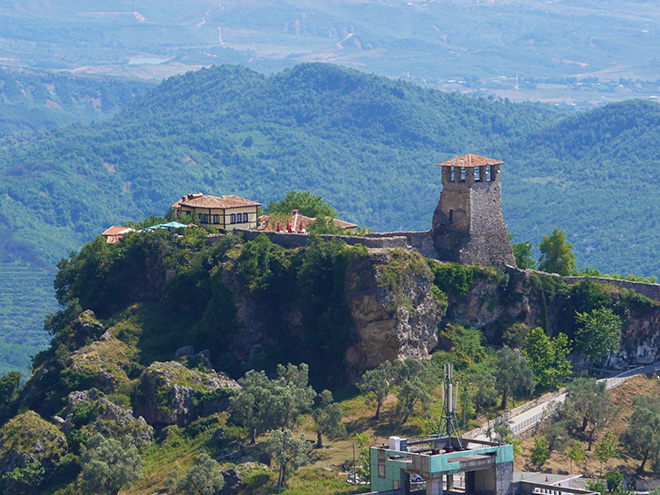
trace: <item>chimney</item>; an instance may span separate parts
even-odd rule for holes
[[[292,229],[295,233],[298,220],[298,216],[299,210],[295,209],[291,211],[293,218],[293,224]]]

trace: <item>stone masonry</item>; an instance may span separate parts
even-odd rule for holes
[[[437,165],[442,167],[442,175],[443,189],[439,203],[434,213],[431,234],[439,259],[464,264],[477,264],[489,266],[515,266],[515,260],[502,214],[501,197],[500,167],[503,162],[472,155],[466,155]]]

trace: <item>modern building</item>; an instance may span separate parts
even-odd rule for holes
[[[390,437],[388,446],[374,447],[370,448],[371,472],[371,488],[375,493],[391,495],[407,495],[411,493],[411,480],[423,480],[426,485],[426,495],[442,495],[445,486],[448,492],[454,490],[454,477],[458,475],[464,476],[464,493],[484,495],[508,495],[512,494],[513,470],[513,446],[478,440],[452,438],[449,442],[444,438],[431,436],[405,439]],[[439,441],[444,442],[441,449],[438,445]]]
[[[254,229],[257,225],[259,203],[231,195],[218,197],[199,194],[188,194],[172,205],[177,220],[181,219],[182,215],[187,214],[192,216],[193,222],[201,226],[214,226],[225,230],[244,229]]]

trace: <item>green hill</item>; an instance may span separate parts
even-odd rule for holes
[[[610,105],[599,109],[569,117],[554,125],[509,144],[509,150],[500,155],[509,165],[509,174],[505,175],[504,198],[505,217],[517,240],[530,239],[537,243],[552,225],[566,231],[575,249],[580,267],[594,267],[606,272],[627,275],[633,273],[648,276],[660,275],[660,264],[655,256],[655,242],[660,228],[656,219],[659,205],[657,170],[660,153],[660,106],[655,103],[634,100]]]
[[[23,69],[14,69],[2,68],[0,72],[0,134],[51,128],[76,122],[107,118],[141,94],[153,87],[153,83],[121,78],[88,76]]]
[[[647,276],[660,274],[660,263],[651,255],[659,229],[651,214],[659,207],[652,172],[658,152],[657,125],[660,106],[635,100],[568,117],[551,106],[474,98],[441,92],[329,65],[307,64],[270,76],[233,66],[221,66],[171,78],[109,120],[85,125],[79,124],[16,141],[4,140],[0,160],[0,261],[22,262],[43,271],[111,225],[163,213],[174,200],[185,193],[236,194],[267,204],[293,188],[321,194],[345,218],[379,231],[428,228],[442,187],[435,163],[468,152],[493,156],[507,161],[503,176],[505,217],[516,242],[529,239],[536,243],[556,226],[565,230],[576,246],[579,267],[592,266],[604,272],[634,273]]]

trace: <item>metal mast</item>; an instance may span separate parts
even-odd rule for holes
[[[459,433],[456,413],[458,404],[459,383],[453,379],[453,365],[447,362],[444,366],[444,379],[441,383],[442,410],[442,418],[446,427],[446,431],[447,441],[446,450],[453,450],[451,441],[452,436],[456,439],[459,449],[463,449],[461,438]],[[442,428],[442,420],[438,429]],[[439,434],[443,432],[439,431]]]

